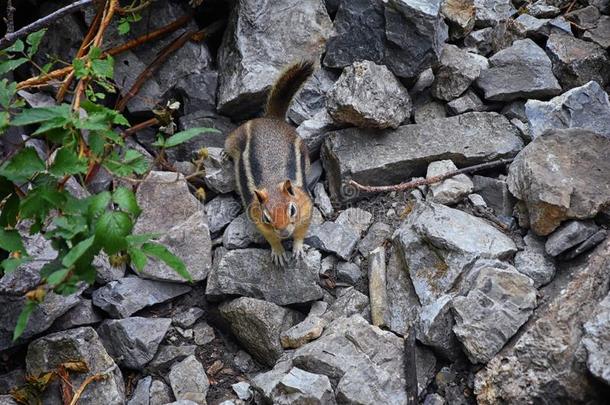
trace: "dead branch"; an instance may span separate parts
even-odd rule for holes
[[[46,27],[55,21],[65,16],[93,3],[94,0],[79,0],[64,7],[14,32],[8,32],[0,41],[0,50],[8,46],[17,40],[43,28]]]
[[[84,392],[84,391],[89,384],[95,381],[99,381],[99,380],[107,378],[109,376],[106,374],[96,374],[86,378],[76,392],[70,403],[70,405],[75,405],[79,402],[78,401]]]
[[[147,7],[152,3],[152,0],[142,0],[140,4],[136,6],[132,7],[118,7],[117,12],[122,15],[134,13],[141,11]]]
[[[133,134],[141,130],[148,128],[152,126],[159,125],[160,121],[156,118],[152,118],[145,121],[135,125],[127,129],[121,133],[122,138],[124,139]]]
[[[6,26],[6,34],[9,34],[14,32],[14,16],[15,8],[12,4],[12,0],[7,0],[6,15],[4,19]]]
[[[461,174],[469,173],[505,165],[511,163],[515,158],[509,158],[476,165],[453,171],[426,179],[421,179],[394,185],[382,186],[369,186],[360,184],[353,180],[351,180],[347,183],[362,191],[373,193],[379,193],[397,191],[403,191],[413,189],[425,185],[430,185]]]

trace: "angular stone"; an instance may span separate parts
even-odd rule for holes
[[[176,161],[190,161],[197,158],[197,152],[202,148],[223,148],[225,140],[229,133],[237,127],[226,117],[214,114],[204,110],[184,115],[178,118],[178,129],[182,131],[194,128],[214,128],[219,132],[205,132],[192,139],[174,147],[167,149],[166,152],[169,158]],[[150,142],[154,141],[155,137],[151,137]],[[139,134],[137,139],[140,140]]]
[[[433,202],[447,205],[456,204],[461,201],[469,194],[473,192],[473,183],[468,176],[462,174],[450,178],[429,186],[429,194]],[[441,160],[443,161],[432,162],[428,167],[426,179],[445,174],[449,172],[457,170],[457,168],[451,160]]]
[[[490,68],[482,71],[477,81],[477,85],[482,89],[486,100],[497,101],[509,101],[519,98],[540,98],[554,96],[561,92],[561,87],[553,74],[551,61],[544,51],[530,39],[516,40],[511,46],[498,52],[489,59]]]
[[[548,130],[556,128],[560,129],[577,127],[596,132],[610,139],[610,102],[607,94],[597,82],[592,81],[582,86],[570,90],[559,96],[554,98],[547,102],[535,100],[530,100],[525,104],[527,118],[533,139]]]
[[[101,322],[103,318],[98,310],[92,306],[92,300],[81,298],[80,302],[63,315],[56,320],[53,325],[53,329],[57,331],[71,329],[78,326],[84,326],[94,324]]]
[[[473,208],[482,210],[487,208],[487,205],[484,199],[478,194],[469,194],[467,198],[469,203]]]
[[[309,229],[308,235],[305,240],[305,243],[315,248],[326,252],[333,253],[345,260],[349,259],[359,240],[359,234],[352,228],[346,225],[327,221],[320,225],[312,225]]]
[[[546,44],[546,50],[550,57],[553,64],[553,72],[558,79],[565,90],[584,85],[590,81],[596,81],[603,87],[610,79],[610,61],[606,52],[602,47],[597,44],[591,42],[585,41],[567,35],[551,34]]]
[[[483,220],[458,210],[434,203],[417,203],[410,214],[394,235],[394,244],[398,248],[400,256],[406,265],[415,290],[422,305],[430,304],[450,290],[464,270],[468,269],[477,258],[494,258],[503,259],[511,257],[517,250],[513,240]]]
[[[272,303],[247,297],[243,297],[224,303],[219,306],[220,315],[228,322],[232,332],[248,352],[261,363],[271,366],[279,359],[283,352],[280,337],[281,333],[292,327],[302,319],[302,315],[296,311],[281,307]]]
[[[115,360],[119,365],[136,370],[141,370],[146,364],[152,360],[171,323],[171,319],[167,318],[152,318],[132,317],[119,320],[106,320],[98,327],[98,333],[108,352]]]
[[[513,6],[510,0],[474,0],[475,16],[475,26],[480,28],[485,27],[492,27],[496,25],[500,22],[508,19],[518,11]]]
[[[366,232],[373,220],[373,215],[369,212],[365,210],[358,208],[351,207],[342,211],[339,215],[335,221],[335,223],[342,225],[348,226],[360,235]]]
[[[223,246],[228,249],[242,249],[254,244],[259,245],[263,245],[267,243],[264,237],[256,228],[254,224],[248,219],[247,213],[242,213],[233,220],[225,230],[223,237]]]
[[[474,0],[444,0],[441,6],[441,12],[449,26],[449,35],[451,40],[454,40],[463,38],[471,32],[475,24],[475,17]]]
[[[464,44],[466,48],[485,56],[491,54],[493,49],[492,42],[493,32],[493,28],[488,27],[482,29],[474,30],[464,38]]]
[[[547,4],[545,0],[539,0],[534,3],[528,6],[527,9],[528,13],[535,17],[540,18],[551,18],[555,17],[561,13],[561,10],[557,7],[551,4]]]
[[[468,112],[481,112],[486,110],[488,108],[486,106],[476,94],[472,90],[467,90],[462,96],[451,101],[447,104],[447,108],[451,115],[457,115],[462,114]]]
[[[111,317],[118,318],[125,318],[146,307],[157,304],[187,293],[191,291],[191,287],[184,285],[147,280],[142,279],[134,276],[130,276],[119,280],[111,282],[93,292],[92,297],[93,305],[107,312]]]
[[[599,231],[592,235],[576,247],[570,251],[562,255],[562,259],[569,260],[574,258],[581,254],[590,250],[605,240],[609,233],[604,229],[599,230]]]
[[[591,220],[587,221],[578,221],[572,220],[564,223],[551,234],[546,241],[545,248],[546,253],[554,257],[572,248],[581,243],[598,231],[599,227]]]
[[[45,336],[36,340],[29,345],[26,358],[27,373],[31,375],[38,375],[56,370],[58,366],[68,360],[73,362],[82,361],[87,365],[88,371],[84,373],[71,373],[71,383],[78,387],[89,377],[98,374],[102,374],[108,376],[89,385],[83,392],[79,400],[79,404],[93,405],[102,403],[104,404],[121,405],[125,403],[124,383],[121,371],[106,351],[94,329],[90,327],[82,327]],[[46,395],[50,403],[61,403],[59,396],[59,383],[56,379],[48,388]],[[58,397],[53,397],[54,393]],[[58,402],[53,402],[54,398]]]
[[[336,273],[337,281],[346,283],[353,286],[357,285],[363,277],[363,274],[360,268],[357,264],[349,262],[341,262],[337,264]]]
[[[422,103],[418,102],[414,107],[414,122],[417,124],[424,124],[430,121],[438,119],[446,118],[447,114],[445,104],[434,100],[430,100]]]
[[[479,404],[486,405],[501,403],[529,403],[533,401],[549,401],[553,403],[569,403],[604,402],[605,398],[594,386],[586,365],[586,356],[581,345],[585,334],[583,323],[593,319],[596,306],[607,294],[607,284],[610,280],[608,269],[610,262],[610,240],[596,249],[585,263],[569,264],[558,273],[558,277],[549,287],[547,302],[537,310],[535,318],[524,326],[515,341],[504,349],[489,362],[486,367],[477,373],[475,381],[475,392]]]
[[[271,398],[274,403],[283,403],[287,404],[304,403],[314,405],[318,404],[321,405],[332,405],[336,404],[333,390],[329,379],[324,375],[309,373],[294,366],[279,382],[272,391]]]
[[[334,211],[331,201],[322,183],[317,183],[314,189],[314,193],[315,197],[314,202],[319,209],[323,216],[327,218],[331,217]]]
[[[305,259],[297,262],[293,260],[282,268],[278,268],[272,264],[270,251],[261,249],[242,249],[229,251],[222,254],[217,251],[214,266],[207,281],[206,296],[210,298],[218,298],[231,295],[239,295],[262,299],[281,305],[308,302],[323,298],[323,291],[318,284],[321,255],[313,249],[308,251]]]
[[[416,324],[416,331],[417,339],[424,344],[431,347],[445,358],[452,360],[457,358],[461,352],[460,344],[452,330],[455,324],[451,309],[452,295],[444,295],[431,304],[423,306],[419,314],[419,318]]]
[[[359,242],[358,246],[358,250],[362,255],[366,257],[373,250],[382,244],[385,240],[389,239],[392,233],[393,229],[390,225],[382,222],[374,222],[370,227],[365,237]]]
[[[434,69],[435,79],[432,89],[432,94],[438,99],[450,101],[462,95],[479,76],[481,72],[489,67],[488,59],[483,56],[468,52],[461,49],[454,45],[446,44],[443,49],[439,62]]]
[[[507,181],[510,192],[521,200],[520,204],[525,210],[526,219],[533,231],[539,235],[548,235],[558,227],[561,222],[567,219],[581,219],[592,218],[605,206],[610,203],[610,190],[607,186],[607,178],[606,173],[610,172],[610,161],[608,153],[610,149],[610,139],[582,129],[569,129],[567,130],[554,130],[533,140],[517,157],[510,167]]]
[[[201,346],[208,344],[215,339],[215,335],[214,328],[212,327],[204,321],[199,321],[193,329],[193,338],[196,345]]]
[[[470,272],[478,272],[474,278],[471,288],[467,295],[457,297],[452,300],[452,310],[455,320],[453,330],[458,340],[460,340],[470,361],[474,363],[487,363],[508,341],[528,319],[536,306],[536,291],[530,278],[520,273],[510,265],[500,269],[491,263],[477,263]]]
[[[210,384],[202,364],[197,360],[195,356],[189,356],[172,367],[168,377],[174,395],[177,400],[188,400],[200,405],[207,405],[206,397]]]
[[[412,107],[410,97],[406,89],[386,67],[369,61],[361,61],[353,64],[345,68],[341,76],[327,94],[326,106],[331,117],[340,124],[346,124],[359,127],[378,128],[396,128],[410,116]]]
[[[496,215],[511,216],[513,212],[513,207],[516,199],[510,194],[506,181],[494,178],[475,175],[473,178],[474,191],[482,196],[485,201],[494,211]]]
[[[353,128],[332,132],[326,140],[322,152],[323,163],[328,177],[331,197],[344,202],[362,197],[359,192],[344,184],[349,178],[366,185],[383,185],[400,183],[411,177],[423,174],[428,164],[436,160],[450,159],[458,166],[475,164],[496,159],[515,156],[523,146],[517,129],[510,124],[506,118],[496,113],[467,113],[459,116],[435,120],[419,125],[405,125],[396,130],[378,132],[368,129],[357,129]]]
[[[166,404],[170,403],[173,399],[171,389],[167,384],[162,381],[158,380],[153,380],[150,389],[150,405],[155,405]]]
[[[590,372],[606,384],[610,386],[610,293],[598,305],[593,314],[592,318],[584,324],[585,333],[583,339],[583,343],[587,351],[587,366]]]
[[[172,324],[178,326],[182,328],[186,328],[190,327],[200,318],[204,315],[205,311],[198,307],[191,307],[185,310],[179,310],[180,312],[176,314],[172,317]]]
[[[394,332],[403,336],[407,335],[418,318],[421,306],[409,275],[408,269],[399,256],[395,249],[389,258],[386,271],[386,277],[387,281],[386,286],[388,298],[388,313],[389,329]]]
[[[195,354],[197,347],[193,345],[179,346],[163,345],[159,345],[157,352],[153,359],[147,364],[147,370],[151,370],[154,372],[161,372],[165,370],[175,363],[181,361],[187,357]]]
[[[596,26],[588,30],[583,34],[583,38],[587,40],[595,42],[603,48],[608,49],[610,48],[610,16],[604,15],[603,14],[597,22]]]
[[[213,199],[206,205],[205,209],[208,219],[210,233],[214,234],[221,231],[238,216],[242,209],[241,203],[236,199],[230,195],[226,196],[221,195]]]
[[[566,18],[572,21],[584,30],[589,29],[595,27],[600,17],[600,12],[599,8],[592,5],[578,9],[566,14]]]
[[[321,317],[328,322],[335,320],[341,317],[349,317],[353,315],[359,315],[366,319],[370,318],[370,313],[369,300],[367,296],[361,293],[353,287],[349,287],[339,292],[337,299],[335,301]]]
[[[150,405],[150,389],[152,382],[152,377],[148,376],[147,377],[140,379],[137,384],[130,399],[127,403],[127,405]]]
[[[311,341],[317,339],[322,334],[323,330],[327,323],[324,319],[318,316],[310,314],[301,322],[284,331],[280,336],[280,341],[283,348],[288,349],[295,349],[300,347]]]
[[[205,172],[204,181],[209,188],[215,192],[220,193],[228,193],[235,190],[235,175],[233,162],[229,159],[222,159],[222,148],[207,148],[208,153],[208,157],[204,160],[203,165]]]
[[[313,75],[305,82],[301,90],[295,96],[288,111],[287,116],[291,120],[297,125],[301,125],[304,121],[312,119],[315,115],[322,111],[326,110],[326,105],[327,93],[333,86],[338,77],[337,73],[321,68],[314,71]]]
[[[549,283],[554,278],[556,271],[556,267],[553,259],[545,252],[544,243],[544,239],[535,235],[530,231],[524,239],[525,245],[524,249],[516,253],[514,261],[514,266],[519,272],[531,278],[534,282],[534,286],[538,288]]]
[[[388,299],[386,287],[386,261],[385,248],[381,246],[371,252],[368,258],[368,272],[371,318],[373,326],[383,327],[387,326]]]
[[[318,112],[310,119],[303,121],[296,130],[299,135],[307,146],[311,157],[318,155],[322,144],[327,136],[327,133],[337,128],[336,124],[326,109]]]
[[[244,381],[237,383],[231,385],[231,386],[233,390],[240,400],[244,400],[245,401],[249,400],[252,396],[251,388],[250,384]]]
[[[218,95],[218,109],[221,113],[233,116],[244,116],[255,112],[263,106],[267,92],[275,81],[278,74],[286,65],[300,58],[312,58],[322,51],[322,46],[332,33],[332,24],[322,0],[289,0],[280,4],[275,2],[261,3],[255,0],[243,0],[233,10],[218,53],[218,63],[225,68],[220,71]]]

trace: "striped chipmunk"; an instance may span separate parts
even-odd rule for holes
[[[313,72],[314,66],[312,61],[301,61],[286,68],[279,76],[268,96],[264,117],[249,120],[230,133],[225,142],[224,152],[234,161],[237,188],[248,216],[271,246],[272,261],[277,265],[284,265],[289,258],[281,241],[292,237],[293,243],[292,252],[295,259],[303,259],[305,254],[303,244],[311,219],[312,203],[307,187],[306,176],[310,163],[307,148],[292,126],[285,121],[287,111],[293,97],[307,79]]]

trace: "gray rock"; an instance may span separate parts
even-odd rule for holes
[[[607,295],[606,285],[610,280],[608,269],[610,254],[610,240],[596,249],[588,261],[569,264],[559,273],[553,288],[548,293],[548,301],[538,309],[535,318],[524,326],[514,341],[491,360],[486,367],[476,374],[475,385],[475,392],[478,404],[487,405],[502,403],[529,403],[533,401],[549,401],[553,403],[585,403],[590,401],[603,403],[605,399],[599,391],[594,387],[586,366],[586,354],[582,347],[585,330],[582,326],[586,321],[592,320],[597,303]]]
[[[169,158],[176,161],[190,161],[197,158],[197,152],[202,148],[223,148],[225,140],[229,133],[237,127],[228,118],[205,111],[199,111],[188,114],[186,114],[178,118],[178,129],[182,131],[193,128],[214,128],[219,132],[205,132],[190,140],[177,146],[171,148],[166,151]],[[139,134],[137,139],[140,140]],[[151,141],[155,138],[151,137]]]
[[[200,318],[204,315],[205,311],[198,307],[191,307],[185,310],[180,310],[180,312],[176,314],[172,317],[172,324],[178,326],[182,328],[186,328],[190,327]]]
[[[215,339],[215,333],[213,327],[212,327],[204,321],[199,321],[193,329],[193,338],[196,345],[201,346],[208,344]]]
[[[595,27],[588,30],[583,34],[583,38],[587,40],[595,42],[603,48],[607,49],[610,48],[610,16],[605,15],[600,17]]]
[[[463,38],[471,32],[475,24],[475,17],[474,0],[444,0],[441,6],[441,12],[444,17],[449,27],[449,36],[451,40],[454,40]]]
[[[478,272],[467,295],[457,297],[452,300],[452,310],[455,321],[453,330],[458,340],[460,340],[469,359],[474,363],[487,363],[508,341],[528,319],[536,306],[536,291],[530,278],[520,273],[510,265],[500,269],[492,264],[481,264],[475,264],[473,270]]]
[[[241,204],[235,197],[228,195],[222,195],[213,199],[206,205],[205,209],[208,219],[210,233],[214,234],[221,231],[239,215],[242,210]]]
[[[67,312],[56,320],[53,325],[53,329],[57,331],[71,329],[78,326],[84,326],[94,324],[101,322],[103,318],[97,309],[93,307],[91,300],[81,298],[79,303],[77,304]]]
[[[388,299],[386,287],[386,256],[384,247],[380,246],[371,252],[368,258],[368,275],[371,318],[373,326],[383,327],[387,326]]]
[[[252,396],[251,385],[247,382],[243,381],[231,385],[232,388],[240,400],[244,400],[245,401],[249,400]]]
[[[443,295],[436,301],[421,308],[418,321],[415,325],[417,339],[424,344],[433,348],[438,353],[447,359],[454,360],[460,355],[461,351],[460,344],[452,330],[455,324],[454,318],[451,312],[452,295]]]
[[[337,299],[328,308],[328,310],[320,317],[329,322],[342,317],[349,317],[353,315],[359,315],[366,319],[370,318],[369,300],[367,296],[361,293],[353,287],[350,287],[339,292]]]
[[[219,298],[224,296],[239,295],[262,299],[281,305],[307,302],[322,299],[323,291],[318,285],[318,278],[321,256],[316,250],[309,249],[304,260],[296,261],[292,260],[281,269],[272,264],[270,251],[261,249],[241,249],[241,250],[226,251],[223,255],[217,250],[213,268],[207,281],[206,296],[210,298]]]
[[[529,100],[525,105],[527,118],[533,139],[548,130],[556,128],[561,129],[578,127],[596,132],[610,138],[610,102],[606,93],[597,82],[592,81],[580,87],[575,88],[547,102],[535,100]]]
[[[242,249],[254,244],[258,245],[262,245],[266,244],[266,241],[261,233],[259,233],[255,226],[248,218],[247,213],[242,213],[231,222],[225,230],[223,237],[223,246],[227,249]]]
[[[388,298],[388,313],[389,329],[399,335],[406,336],[418,318],[421,306],[406,266],[401,260],[400,255],[394,250],[389,258],[386,270],[386,277],[387,281],[386,286]]]
[[[434,393],[436,394],[428,394],[425,398],[423,404],[424,405],[444,405],[446,404],[445,397],[444,399],[441,395]]]
[[[202,364],[197,360],[195,356],[189,356],[179,363],[174,365],[169,372],[168,379],[175,397],[178,400],[187,400],[202,405],[207,405],[206,397],[210,384]]]
[[[557,256],[583,242],[598,231],[599,227],[591,220],[587,221],[578,221],[572,220],[564,223],[551,234],[546,241],[545,248],[546,253],[553,257]]]
[[[462,95],[479,76],[481,72],[489,67],[488,59],[483,56],[468,52],[461,49],[454,45],[446,44],[442,51],[439,63],[436,66],[434,71],[435,79],[432,89],[432,93],[436,98],[441,100],[450,101]]]
[[[78,388],[89,377],[99,373],[108,376],[89,385],[80,398],[78,403],[91,405],[98,404],[125,404],[124,384],[121,371],[106,351],[94,329],[90,327],[82,327],[48,335],[38,339],[31,343],[28,348],[26,358],[27,374],[32,375],[38,375],[56,370],[58,366],[68,360],[76,362],[81,361],[87,365],[88,371],[84,373],[71,373],[71,383]],[[59,392],[59,381],[53,381],[47,391],[49,403],[60,403]],[[53,394],[57,394],[57,402],[53,402]]]
[[[184,285],[140,279],[140,277],[130,276],[123,279],[111,282],[93,292],[92,297],[93,305],[107,312],[111,317],[118,318],[125,318],[146,307],[170,300],[175,297],[188,293],[192,289]]]
[[[551,18],[555,17],[561,13],[561,10],[557,7],[553,5],[547,4],[545,0],[539,0],[534,3],[528,6],[527,9],[528,13],[535,17],[540,18]]]
[[[425,203],[417,202],[410,214],[394,235],[394,242],[399,251],[400,256],[407,268],[414,287],[422,305],[430,304],[450,290],[463,272],[478,258],[494,258],[503,259],[511,257],[517,250],[513,240],[483,220],[458,210],[434,203]]]
[[[551,34],[546,44],[546,50],[550,57],[553,64],[553,72],[558,79],[565,90],[584,85],[590,81],[595,81],[604,86],[610,79],[610,61],[605,50],[597,44],[590,42],[581,40],[567,35]]]
[[[608,232],[604,229],[599,230],[599,231],[592,235],[576,247],[570,251],[562,255],[562,259],[569,260],[574,258],[581,254],[590,250],[602,242],[607,238]]]
[[[316,206],[317,206],[324,217],[329,218],[333,215],[334,211],[331,201],[322,183],[317,183],[315,187],[313,192],[315,196],[314,202]]]
[[[366,185],[396,184],[423,173],[429,163],[437,160],[450,159],[457,165],[463,166],[516,155],[523,145],[516,128],[511,125],[506,118],[496,113],[468,113],[455,117],[435,120],[419,125],[405,125],[393,131],[376,132],[368,129],[348,129],[332,132],[326,140],[322,153],[323,162],[329,182],[331,197],[344,201],[354,200],[362,196],[358,191],[343,185],[349,178]]]
[[[138,370],[142,370],[145,365],[152,360],[171,323],[171,319],[165,318],[152,318],[132,317],[119,320],[106,320],[98,327],[98,333],[107,351],[119,365],[129,368]]]
[[[598,7],[591,5],[575,10],[574,10],[566,14],[566,18],[572,21],[584,30],[590,29],[595,27],[600,17],[600,11]]]
[[[497,215],[508,216],[512,216],[515,199],[510,193],[506,181],[499,179],[476,175],[473,178],[474,191],[482,196],[488,206],[492,208]]]
[[[366,257],[373,250],[382,244],[385,240],[389,239],[391,235],[393,230],[391,226],[385,223],[381,222],[374,222],[369,228],[367,233],[363,239],[358,243],[358,250],[362,255]]]
[[[516,40],[511,46],[498,52],[489,59],[490,68],[482,71],[477,81],[477,85],[482,89],[486,100],[499,101],[509,101],[519,98],[538,98],[554,96],[561,92],[561,87],[553,74],[551,61],[544,51],[530,39]]]
[[[283,348],[288,349],[295,349],[300,347],[313,340],[317,339],[322,333],[324,328],[328,322],[324,319],[310,312],[306,318],[301,322],[282,332],[280,336],[280,341]]]
[[[162,381],[158,380],[153,380],[150,389],[150,405],[158,405],[167,404],[174,400],[173,395],[171,389],[167,384]]]
[[[212,190],[218,193],[228,193],[235,190],[235,175],[233,162],[230,159],[222,160],[222,148],[207,148],[208,153],[208,157],[204,160],[203,165],[205,172],[204,180],[207,186]]]
[[[207,276],[211,263],[211,242],[207,220],[200,202],[189,192],[187,183],[184,176],[171,172],[158,172],[152,171],[139,186],[136,196],[138,204],[142,211],[134,227],[133,233],[163,233],[158,241],[183,260],[193,281],[201,281]],[[146,266],[141,273],[142,277],[165,281],[185,282],[184,278],[164,263],[150,257]]]
[[[96,279],[96,283],[101,284],[105,284],[111,281],[117,280],[125,277],[127,266],[123,264],[115,266],[110,264],[108,255],[102,250],[94,259],[93,264],[97,268]]]
[[[358,208],[351,207],[342,211],[339,215],[335,221],[335,223],[342,225],[348,226],[360,235],[367,231],[373,220],[373,215],[369,212],[365,210]]]
[[[358,284],[362,278],[363,274],[360,268],[357,264],[349,262],[341,262],[337,264],[336,273],[337,281],[342,282],[349,284],[353,286]]]
[[[525,112],[525,106],[526,100],[515,100],[505,105],[502,109],[501,113],[509,119],[517,119],[521,121],[527,121],[527,116]]]
[[[549,283],[554,278],[556,271],[556,267],[552,258],[545,251],[543,238],[538,237],[531,232],[529,232],[524,239],[525,245],[524,249],[516,253],[514,261],[515,268],[521,273],[531,278],[534,282],[534,286],[538,288]]]
[[[195,354],[197,346],[193,345],[178,346],[166,345],[159,345],[155,356],[147,365],[146,369],[158,373],[163,372],[175,363],[181,361],[187,357]]]
[[[320,225],[311,225],[309,229],[308,235],[305,240],[305,243],[315,248],[326,252],[333,253],[344,260],[348,260],[353,252],[360,238],[358,233],[352,228],[347,225],[327,221]]]
[[[310,155],[314,156],[319,154],[320,148],[326,137],[327,133],[338,128],[326,109],[323,110],[318,112],[310,119],[303,121],[296,130],[298,134],[304,141],[308,148]]]
[[[467,198],[469,203],[473,208],[478,210],[482,210],[487,208],[487,205],[483,197],[478,194],[469,194]]]
[[[448,205],[456,204],[461,201],[469,194],[473,192],[473,183],[468,176],[462,174],[450,178],[429,186],[429,194],[432,202]],[[451,160],[441,160],[443,161],[432,162],[428,167],[426,177],[428,179],[457,170],[457,168]]]
[[[303,122],[311,119],[320,112],[326,110],[326,100],[328,91],[331,89],[338,77],[337,73],[321,68],[314,71],[313,75],[305,82],[301,90],[297,93],[292,102],[287,114],[288,118],[297,125],[301,125]]]
[[[270,399],[276,404],[286,404],[305,403],[313,405],[332,405],[336,404],[333,390],[330,381],[327,376],[311,373],[293,366],[281,379],[273,389]]]
[[[164,404],[165,405],[198,405],[205,404],[202,402],[198,402],[190,400],[183,399]],[[234,401],[223,401],[222,405],[227,405],[224,403],[228,402],[231,405],[236,405]]]
[[[5,373],[0,375],[0,395],[10,393],[10,389],[24,385],[26,381],[26,374],[24,368],[17,368]]]
[[[322,46],[332,33],[332,24],[322,0],[290,0],[281,4],[272,2],[262,4],[254,0],[240,1],[233,10],[219,50],[218,59],[219,66],[225,67],[220,71],[218,95],[218,111],[231,116],[244,116],[257,111],[263,105],[267,92],[284,66],[300,58],[311,58],[322,51]]]
[[[16,403],[11,395],[0,395],[0,405],[18,405],[17,402]]]
[[[592,318],[584,324],[584,328],[585,332],[583,340],[583,344],[587,351],[587,366],[590,372],[606,384],[610,386],[610,293],[598,305],[593,314]]]
[[[326,105],[330,115],[337,123],[372,128],[396,128],[410,116],[412,106],[410,97],[406,89],[386,67],[369,61],[361,61],[353,64],[345,68],[342,74],[327,95]]]
[[[152,382],[152,377],[148,376],[143,378],[138,381],[136,386],[130,399],[127,403],[127,405],[150,405],[150,389]]]
[[[417,124],[423,124],[433,120],[445,118],[448,116],[446,111],[445,104],[434,100],[430,100],[422,103],[418,102],[414,107],[414,122]]]
[[[451,101],[447,104],[447,108],[451,115],[457,115],[462,114],[468,112],[481,112],[486,110],[488,108],[486,106],[477,95],[473,91],[467,90],[462,96]]]
[[[229,302],[224,303],[219,306],[220,314],[228,323],[232,332],[243,346],[258,361],[269,366],[273,366],[283,353],[280,337],[281,333],[292,327],[304,318],[296,311],[281,307],[270,302],[246,297],[241,297]]]
[[[507,181],[510,192],[521,200],[519,204],[525,211],[526,220],[533,231],[539,235],[548,235],[558,227],[561,222],[567,219],[584,219],[594,217],[610,200],[610,191],[607,186],[607,177],[610,161],[606,152],[610,148],[610,139],[582,129],[570,129],[566,130],[554,130],[533,140],[517,157],[510,167]]]
[[[492,52],[493,48],[492,42],[493,32],[493,28],[488,27],[482,29],[474,30],[464,38],[464,44],[467,49],[470,49],[482,55],[488,55]]]
[[[485,27],[491,27],[496,25],[500,22],[508,19],[518,11],[513,6],[510,0],[474,0],[475,16],[475,26],[480,28]]]

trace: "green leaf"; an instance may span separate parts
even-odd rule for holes
[[[110,56],[108,56],[104,59],[95,59],[91,61],[91,69],[95,76],[105,78],[112,78],[114,74],[114,59]]]
[[[29,319],[34,310],[37,308],[38,304],[37,302],[28,300],[26,303],[19,316],[13,333],[13,341],[16,341],[23,333],[27,325]]]
[[[72,117],[70,107],[67,103],[57,106],[25,109],[12,120],[12,126],[20,126],[38,123],[59,117],[70,120]]]
[[[188,141],[189,140],[198,136],[203,133],[210,132],[221,132],[217,130],[212,128],[192,128],[187,130],[179,132],[173,135],[165,140],[164,148],[169,148],[174,147]]]
[[[133,192],[127,188],[121,186],[116,189],[113,193],[113,201],[124,211],[135,216],[139,215],[141,211],[137,203],[136,198]]]
[[[4,270],[4,274],[8,274],[16,270],[17,268],[23,264],[32,260],[30,257],[24,256],[20,258],[10,258],[3,260],[0,264],[0,268],[1,266]]]
[[[17,222],[17,216],[19,211],[20,197],[14,192],[5,202],[1,212],[0,213],[0,226],[4,227],[9,226],[14,227]]]
[[[46,233],[50,235],[68,240],[75,238],[78,234],[87,232],[88,229],[86,220],[83,216],[77,215],[62,215],[64,216],[55,217],[52,222],[55,228]]]
[[[47,283],[54,287],[61,283],[66,277],[70,271],[69,269],[63,269],[56,271],[51,274],[47,277]]]
[[[90,219],[94,219],[101,215],[101,214],[105,212],[111,200],[111,195],[109,191],[105,191],[88,198],[88,208],[87,212]]]
[[[4,133],[8,128],[10,125],[10,116],[9,112],[5,111],[1,111],[3,112],[0,112],[0,135]]]
[[[37,218],[41,219],[46,218],[46,216],[51,209],[60,208],[64,205],[67,199],[65,191],[59,191],[52,185],[44,185],[35,187],[21,200],[20,209],[20,214],[22,218]]]
[[[152,242],[148,242],[142,245],[141,250],[148,255],[156,258],[162,261],[171,268],[182,277],[189,281],[192,281],[191,275],[189,273],[183,261],[172,253],[164,246],[157,243]]]
[[[130,235],[126,238],[129,245],[133,247],[138,246],[153,239],[160,237],[162,235],[159,233],[146,233],[144,234]]]
[[[147,263],[147,258],[145,254],[140,250],[136,248],[131,248],[127,250],[131,260],[131,264],[135,267],[136,271],[141,272],[142,272],[145,267]]]
[[[13,98],[16,92],[17,82],[10,82],[6,79],[0,80],[0,106],[6,109],[10,108],[12,98]]]
[[[145,173],[148,169],[148,163],[143,155],[139,152],[132,149],[126,150],[122,160],[121,160],[116,152],[113,152],[108,160],[104,162],[104,166],[113,173],[119,176],[128,176],[134,173],[141,174]]]
[[[65,175],[72,175],[87,172],[88,164],[87,160],[78,156],[74,151],[65,146],[57,150],[54,161],[49,170],[50,173],[61,178]]]
[[[33,147],[26,147],[13,156],[10,160],[0,167],[0,175],[12,181],[17,182],[26,180],[36,173],[45,170],[45,164],[39,157],[36,151]]]
[[[77,261],[79,259],[93,246],[95,240],[95,236],[92,236],[80,242],[76,245],[64,256],[62,260],[62,264],[68,268],[74,265]]]
[[[21,52],[25,49],[24,44],[22,40],[19,39],[9,47],[4,49],[3,52]]]
[[[15,59],[10,59],[0,63],[0,75],[2,75],[8,72],[12,71],[28,61],[28,59],[26,58],[19,58]]]
[[[98,59],[101,57],[102,53],[102,52],[101,48],[97,47],[92,47],[90,50],[88,55],[90,59]]]
[[[46,28],[33,33],[32,33],[27,36],[26,41],[30,47],[29,47],[28,51],[28,55],[30,58],[35,54],[37,53],[39,46],[40,43],[47,30]]]
[[[22,241],[21,237],[17,230],[6,230],[0,227],[0,248],[9,252],[25,252],[25,248]]]
[[[129,235],[133,227],[133,224],[129,216],[123,212],[113,211],[115,212],[106,212],[97,221],[95,229],[95,236],[96,240],[104,249],[109,256],[127,248],[126,236]]]
[[[85,60],[80,58],[75,58],[72,63],[74,70],[74,71],[76,78],[82,78],[88,75],[89,73]]]
[[[119,24],[118,27],[118,31],[120,35],[124,35],[130,32],[130,22],[124,19],[122,19]]]

